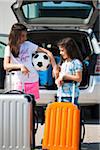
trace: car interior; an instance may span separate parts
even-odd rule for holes
[[[51,51],[53,54],[56,60],[57,61],[56,57],[57,58],[60,58],[59,50],[57,46],[57,42],[61,39],[67,37],[72,37],[77,43],[82,54],[83,58],[83,65],[84,67],[83,72],[83,76],[82,81],[80,85],[80,89],[81,88],[83,89],[88,87],[89,83],[89,78],[90,74],[93,74],[95,66],[96,60],[96,55],[94,55],[91,51],[90,45],[86,35],[85,33],[77,31],[78,32],[74,31],[44,31],[46,32],[42,31],[36,31],[32,32],[32,31],[28,33],[28,39],[33,42]],[[44,88],[46,88],[52,90],[50,89],[54,89],[56,88],[55,83],[53,78],[53,85],[49,86],[50,85],[45,85]],[[51,73],[51,77],[52,75],[52,71],[48,73]],[[40,83],[40,88],[42,87]],[[91,69],[92,67],[92,71]]]

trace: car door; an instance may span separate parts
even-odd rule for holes
[[[55,1],[49,0],[51,1],[44,0],[46,1],[34,0],[17,0],[12,6],[14,13],[18,20],[18,22],[24,23],[28,28],[31,28],[39,26],[43,27],[44,25],[45,27],[52,26],[63,26],[85,28],[92,28],[98,16],[99,4],[98,0],[87,0],[89,1],[81,0],[74,0],[60,1],[62,0]]]

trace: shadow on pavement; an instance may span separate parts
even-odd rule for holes
[[[100,143],[83,143],[81,147],[81,150],[100,150]]]
[[[83,143],[81,146],[81,150],[100,150],[100,143]],[[42,146],[37,146],[35,150],[42,150]]]

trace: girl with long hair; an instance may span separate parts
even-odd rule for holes
[[[39,99],[39,82],[38,84],[39,79],[38,74],[36,70],[32,64],[32,54],[36,52],[37,51],[41,51],[47,53],[48,56],[50,57],[52,66],[53,66],[54,69],[55,64],[56,66],[55,60],[51,52],[27,40],[27,29],[24,25],[19,23],[15,23],[11,28],[11,30],[9,35],[8,44],[5,49],[4,64],[4,69],[8,71],[12,70],[16,70],[14,72],[14,89],[20,90],[22,89],[22,85],[24,82],[24,92],[27,93],[34,94],[35,98],[35,99]]]
[[[60,71],[59,74],[56,79],[55,83],[57,84],[58,88],[57,97],[59,97],[60,96],[59,93],[59,88],[62,87],[61,89],[61,101],[68,102],[72,102],[73,86],[73,81],[75,84],[75,95],[74,100],[76,105],[78,105],[79,91],[79,85],[82,79],[82,56],[77,44],[76,43],[73,38],[68,37],[63,39],[58,42],[58,46],[60,50],[61,59],[60,68],[60,70],[59,67],[58,66],[59,71]]]

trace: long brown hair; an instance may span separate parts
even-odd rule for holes
[[[11,53],[12,53],[14,57],[18,57],[19,53],[19,39],[21,35],[22,30],[23,31],[27,31],[27,29],[24,25],[19,23],[15,23],[12,27],[9,35],[9,37],[8,41],[9,39],[8,44],[10,47]]]
[[[72,60],[75,59],[79,59],[82,63],[83,58],[80,50],[79,49],[78,45],[77,44],[74,39],[73,39],[70,37],[62,39],[58,42],[57,46],[58,44],[58,48],[60,46],[65,48],[68,55]],[[64,61],[62,57],[61,56],[61,61]]]

